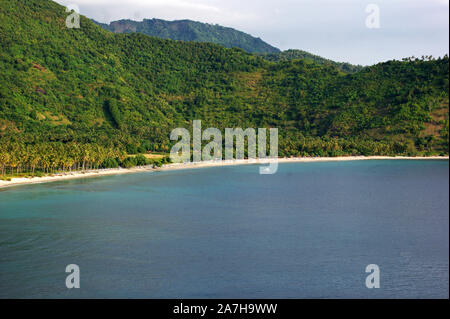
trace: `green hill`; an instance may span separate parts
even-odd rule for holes
[[[349,63],[343,63],[337,62],[300,50],[292,50],[281,51],[259,39],[237,30],[230,28],[187,20],[173,21],[168,21],[157,19],[145,19],[141,22],[126,20],[122,20],[114,21],[109,24],[105,24],[93,21],[104,29],[116,33],[134,33],[136,32],[164,39],[201,42],[207,42],[220,44],[228,48],[238,47],[250,53],[255,53],[270,61],[275,62],[294,60],[306,60],[323,65],[331,65],[336,67],[343,72],[350,73],[354,73],[360,71],[363,67],[359,65],[353,65]]]
[[[202,120],[204,127],[254,127],[278,127],[280,136],[280,156],[300,155],[333,156],[350,154],[379,155],[448,154],[448,104],[449,64],[448,57],[430,61],[418,60],[392,61],[367,67],[355,74],[345,74],[332,65],[322,65],[302,60],[271,62],[238,49],[229,49],[210,43],[172,41],[147,36],[139,33],[115,34],[104,30],[83,16],[80,29],[68,29],[65,25],[67,14],[64,7],[47,0],[16,0],[0,2],[0,132],[0,171],[7,167],[19,170],[32,168],[63,169],[102,165],[107,158],[124,160],[124,152],[169,151],[172,143],[169,139],[170,131],[177,127],[191,127],[192,120]]]
[[[105,29],[117,33],[131,33],[136,32],[145,34],[151,36],[167,39],[186,41],[205,42],[220,44],[228,48],[237,47],[251,53],[278,53],[278,49],[266,43],[260,39],[240,31],[231,28],[188,20],[171,21],[167,21],[159,19],[145,19],[141,22],[126,20],[115,21],[108,24],[104,24],[95,22]]]
[[[325,65],[329,65],[337,67],[340,71],[348,73],[353,73],[361,71],[364,67],[360,65],[353,65],[349,63],[341,62],[337,62],[318,56],[302,50],[291,49],[286,51],[272,53],[262,54],[264,58],[270,61],[276,62],[294,60],[308,60],[318,64]]]

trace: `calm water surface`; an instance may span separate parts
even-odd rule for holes
[[[221,167],[165,172],[154,172],[17,187],[0,191],[0,298],[245,298],[449,298],[449,161],[399,161],[376,161],[281,164],[276,175],[258,175],[258,166]],[[65,285],[65,266],[76,263],[81,269],[81,288],[69,290]],[[381,272],[381,289],[365,288],[365,267],[370,264],[378,264]]]

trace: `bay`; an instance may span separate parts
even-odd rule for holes
[[[281,164],[276,175],[258,175],[258,165],[218,167],[114,176],[17,187],[0,191],[0,298],[449,298],[449,166],[447,161],[376,160],[362,161]],[[67,289],[65,267],[73,263],[80,267],[81,289]],[[365,287],[366,267],[371,263],[380,267],[380,289],[369,289]]]

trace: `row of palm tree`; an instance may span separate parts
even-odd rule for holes
[[[81,144],[73,142],[65,144],[57,142],[53,143],[32,144],[28,144],[12,142],[2,142],[0,145],[0,175],[11,174],[18,174],[23,172],[32,173],[36,171],[47,173],[98,169],[107,158],[123,160],[127,154],[122,150],[112,147],[107,147],[97,144]]]

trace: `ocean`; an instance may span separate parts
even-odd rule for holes
[[[281,164],[275,175],[259,175],[259,165],[216,167],[112,176],[23,186],[0,190],[0,298],[449,298],[449,161],[375,160],[361,161]],[[66,265],[76,264],[80,271],[80,289],[67,289],[66,284]],[[378,265],[380,287],[371,289],[366,287],[366,267],[372,264]]]

